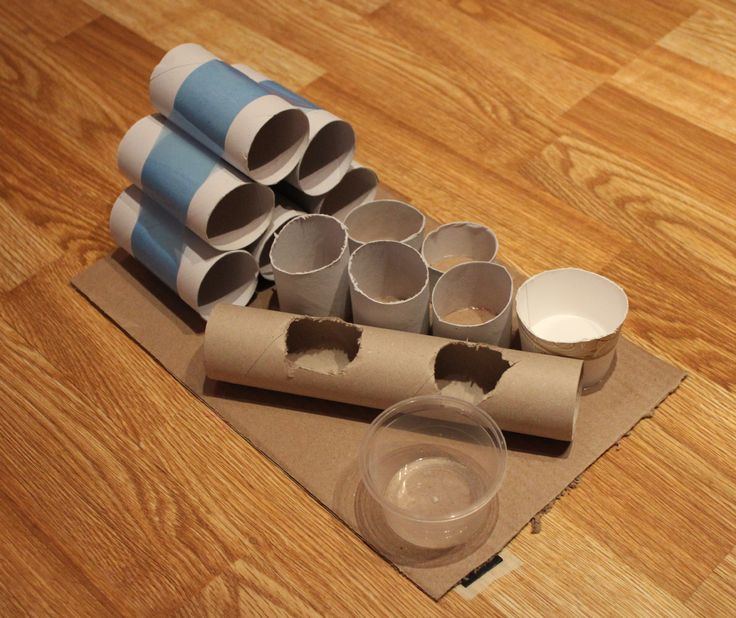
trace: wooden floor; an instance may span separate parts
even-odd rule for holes
[[[725,0],[349,0],[319,1],[167,0],[154,4],[128,0],[4,0],[0,5],[0,214],[4,231],[0,255],[0,614],[140,615],[225,613],[319,615],[735,615],[736,567],[736,3]],[[440,221],[471,219],[492,225],[500,238],[501,256],[529,272],[572,264],[600,272],[622,283],[632,300],[626,336],[691,373],[679,391],[586,473],[579,486],[544,516],[541,535],[525,530],[509,546],[524,565],[469,602],[452,592],[435,605],[200,403],[67,285],[71,276],[113,248],[106,229],[109,207],[126,182],[115,169],[115,147],[127,126],[150,111],[146,78],[165,49],[185,41],[201,42],[229,61],[244,61],[351,121],[359,137],[359,159],[379,172],[381,179]]]

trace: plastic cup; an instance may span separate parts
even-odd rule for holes
[[[465,542],[483,527],[491,511],[492,501],[503,481],[506,464],[506,445],[502,433],[489,414],[468,402],[453,398],[433,395],[411,398],[395,404],[375,418],[363,439],[360,450],[361,477],[368,491],[381,507],[387,523],[396,534],[415,546],[437,549],[451,547]]]

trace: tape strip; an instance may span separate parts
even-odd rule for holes
[[[190,139],[165,125],[154,146],[143,165],[141,178],[144,191],[156,199],[159,203],[168,207],[168,212],[184,225],[188,209],[194,195],[209,176],[219,160]]]
[[[141,209],[131,236],[131,247],[133,256],[141,262],[171,289],[177,292],[177,276],[184,248],[186,228],[165,212],[162,207],[155,203],[149,196],[143,195],[141,202]]]
[[[272,80],[266,80],[259,82],[259,85],[271,93],[279,96],[295,106],[310,109],[321,109],[316,105],[300,95],[286,88],[280,84]]]
[[[219,155],[223,153],[227,134],[234,119],[245,106],[269,92],[245,75],[224,62],[215,59],[204,63],[192,72],[183,82],[176,95],[170,119],[202,143]]]

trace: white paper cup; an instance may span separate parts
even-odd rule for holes
[[[458,264],[472,261],[491,262],[495,259],[498,249],[498,242],[493,230],[483,225],[470,222],[452,222],[443,225],[428,233],[422,245],[422,254],[429,267],[431,288],[435,285],[440,276],[449,269]]]
[[[375,172],[352,161],[351,167],[342,179],[334,188],[323,195],[317,196],[309,196],[286,182],[280,183],[276,188],[277,192],[282,193],[309,212],[331,215],[343,222],[348,214],[358,206],[375,198],[378,185],[378,178]]]
[[[309,123],[303,111],[282,98],[262,88],[253,80],[220,60],[201,46],[189,43],[177,46],[170,50],[153,70],[149,83],[151,101],[156,109],[216,154],[257,182],[269,185],[284,179],[296,166],[307,148],[309,136]]]
[[[425,217],[419,210],[404,202],[396,200],[375,200],[363,204],[353,209],[345,218],[345,223],[348,233],[351,252],[356,250],[362,244],[378,240],[389,240],[401,242],[420,252],[425,224]]]
[[[349,289],[347,272],[348,258],[347,233],[342,223],[327,215],[311,214],[294,218],[287,223],[276,236],[270,251],[270,259],[273,269],[280,310],[288,312],[314,316],[333,316],[347,318],[349,307]]]
[[[509,347],[511,339],[511,329],[513,286],[513,280],[507,269],[500,265],[488,262],[466,262],[453,267],[439,277],[432,293],[432,335],[455,339],[487,343],[504,347]]]
[[[118,165],[122,173],[139,188],[149,194],[175,218],[216,249],[225,250],[240,249],[256,241],[268,229],[274,204],[274,193],[267,187],[253,182],[220,159],[162,116],[156,115],[142,118],[131,127],[121,141],[118,150]]]
[[[204,242],[177,221],[136,187],[132,186],[125,190],[118,198],[113,206],[109,221],[111,235],[118,245],[136,258],[206,320],[217,303],[244,305],[249,302],[256,290],[258,271],[255,259],[246,250],[221,252]]]
[[[575,268],[565,268],[542,272],[527,280],[519,289],[516,296],[516,307],[523,350],[582,359],[584,363],[582,380],[583,388],[591,387],[606,377],[612,365],[622,325],[628,312],[628,299],[623,289],[612,281],[598,274]]]
[[[279,196],[278,203],[274,208],[270,225],[258,241],[248,248],[258,263],[259,271],[261,277],[268,281],[274,281],[274,277],[273,268],[270,261],[270,251],[276,236],[283,226],[292,219],[304,215],[303,211],[296,208],[281,196]]]
[[[395,241],[374,241],[361,246],[351,255],[349,263],[350,291],[354,323],[419,333],[427,333],[429,317],[428,309],[429,295],[427,267],[419,252],[411,246]]]

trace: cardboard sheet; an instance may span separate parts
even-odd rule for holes
[[[431,597],[438,599],[464,576],[499,552],[530,520],[641,419],[652,414],[652,410],[678,386],[685,374],[623,338],[618,346],[615,370],[603,387],[583,395],[574,442],[570,444],[507,433],[509,450],[507,476],[483,535],[474,542],[448,550],[422,550],[406,547],[388,530],[378,510],[359,483],[356,453],[363,433],[377,411],[366,408],[208,381],[205,377],[203,359],[203,321],[136,261],[119,251],[94,264],[74,278],[73,285],[163,365],[177,379],[212,408],[223,419],[284,470]],[[255,303],[263,308],[269,305],[269,294],[261,294]]]

